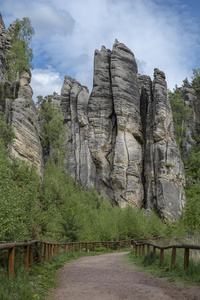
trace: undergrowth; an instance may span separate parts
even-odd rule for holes
[[[156,258],[154,261],[152,250],[149,255],[139,256],[139,254],[136,255],[134,250],[130,252],[127,256],[127,261],[137,266],[139,270],[149,273],[154,276],[159,277],[167,277],[170,282],[175,282],[180,281],[187,285],[195,284],[196,285],[200,285],[200,263],[198,259],[194,258],[198,256],[198,251],[194,250],[190,250],[190,256],[189,265],[188,269],[184,270],[184,249],[177,249],[175,265],[171,268],[171,253],[172,249],[164,250],[164,260],[162,264],[160,262],[160,251],[157,249]]]

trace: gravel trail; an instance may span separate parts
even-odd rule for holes
[[[59,274],[59,287],[52,290],[46,300],[63,300],[67,299],[74,300],[87,300],[91,299],[96,300],[116,300],[131,299],[138,300],[156,300],[154,299],[169,300],[173,299],[180,300],[200,300],[200,287],[190,286],[192,287],[174,286],[167,282],[166,279],[155,278],[150,275],[134,270],[134,267],[121,263],[125,260],[123,256],[128,252],[123,252],[119,253],[113,253],[96,256],[84,257],[70,263],[66,264]]]

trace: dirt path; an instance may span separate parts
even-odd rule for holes
[[[98,256],[89,257],[85,257],[67,264],[65,266],[60,272],[59,287],[51,291],[51,295],[46,299],[51,300],[63,300],[67,299],[74,300],[87,300],[91,299],[96,300],[124,300],[122,299],[147,300],[154,299],[169,300],[173,299],[180,300],[200,300],[200,287],[184,287],[171,285],[164,279],[154,278],[151,276],[141,272],[135,271],[133,268],[121,263],[124,260],[123,255],[127,253],[112,253]]]

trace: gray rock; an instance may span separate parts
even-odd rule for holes
[[[87,88],[83,86],[75,80],[67,76],[65,76],[64,84],[61,90],[60,103],[64,118],[64,121],[67,125],[67,141],[66,145],[67,149],[66,170],[68,170],[73,178],[78,182],[82,182],[85,186],[89,187],[93,187],[95,185],[94,180],[96,172],[96,168],[92,160],[88,144],[88,120],[87,109],[89,97],[89,92]]]
[[[13,126],[15,135],[14,143],[11,146],[11,154],[21,159],[26,161],[30,165],[34,164],[35,165],[40,176],[42,177],[43,173],[43,162],[41,142],[40,143],[41,137],[40,128],[37,117],[37,113],[35,104],[32,98],[32,88],[27,84],[20,86],[18,94],[18,98],[14,100],[10,106],[8,106],[9,112],[9,116],[10,124]],[[22,80],[23,82],[23,75]]]
[[[186,156],[191,148],[196,145],[196,141],[198,136],[199,136],[199,128],[200,122],[199,124],[200,108],[200,104],[195,91],[189,83],[185,81],[183,87],[183,94],[184,104],[192,109],[191,117],[189,119],[186,125],[187,126],[186,135],[186,139],[184,142],[183,149]]]
[[[184,168],[177,145],[175,140],[173,122],[172,113],[167,90],[167,86],[164,73],[157,69],[154,69],[154,80],[152,84],[152,92],[151,87],[150,79],[145,76],[140,77],[141,103],[143,102],[147,103],[146,125],[144,126],[146,129],[145,143],[144,176],[145,196],[144,198],[145,208],[156,209],[162,217],[175,220],[180,218],[182,210],[185,204],[185,198],[184,187],[185,183]],[[142,114],[142,119],[145,117]]]
[[[149,76],[138,76],[136,62],[133,54],[124,44],[119,44],[110,51],[103,46],[101,51],[96,50],[94,60],[94,74],[93,89],[90,97],[86,88],[81,86],[78,82],[66,76],[61,92],[60,101],[65,121],[68,125],[67,158],[67,163],[66,167],[76,181],[81,181],[84,185],[96,187],[101,194],[120,206],[133,205],[139,208],[143,207],[149,212],[154,209],[158,211],[162,217],[174,220],[178,219],[185,204],[184,183],[185,185],[184,169],[175,139],[172,115],[164,73],[155,68],[153,84]]]

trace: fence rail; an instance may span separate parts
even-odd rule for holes
[[[66,254],[69,248],[70,248],[74,254],[75,250],[75,246],[78,245],[78,250],[88,252],[88,246],[93,244],[92,251],[95,252],[95,246],[99,244],[105,245],[108,252],[111,244],[117,244],[120,250],[126,243],[130,248],[132,247],[136,254],[143,255],[147,254],[148,256],[150,253],[150,247],[154,248],[153,249],[153,258],[156,259],[156,249],[160,249],[160,263],[162,264],[164,260],[164,250],[172,249],[171,258],[171,267],[174,267],[176,259],[176,249],[179,248],[185,249],[184,252],[184,269],[187,269],[189,265],[189,250],[195,249],[196,250],[200,250],[200,245],[187,244],[177,245],[176,244],[164,246],[156,245],[151,242],[148,242],[148,240],[160,240],[167,241],[160,237],[154,238],[131,239],[116,241],[102,241],[70,242],[58,242],[60,243],[47,242],[38,240],[26,242],[0,244],[0,250],[8,250],[8,274],[11,279],[14,275],[15,257],[15,248],[24,248],[24,264],[27,272],[29,271],[29,267],[33,265],[34,261],[34,253],[36,253],[36,247],[40,246],[39,252],[37,254],[37,260],[42,261],[49,259],[53,256],[60,255],[61,246]],[[179,238],[174,239],[179,241]],[[168,239],[169,242],[172,239]],[[85,246],[83,249],[83,245]]]
[[[153,247],[153,255],[154,261],[156,258],[156,249],[159,249],[160,251],[160,264],[162,264],[164,260],[164,250],[171,249],[172,249],[171,256],[171,267],[172,269],[175,265],[176,259],[176,249],[180,248],[183,249],[184,249],[184,259],[183,261],[184,269],[187,269],[189,265],[189,256],[190,250],[200,250],[200,245],[189,244],[173,245],[164,246],[156,245],[152,243],[148,242],[141,242],[133,241],[133,249],[135,249],[135,254],[138,254],[138,248],[139,250],[139,256],[144,255],[145,255],[145,246],[147,246],[147,255],[150,255],[150,247]]]
[[[8,274],[11,279],[14,275],[15,257],[15,248],[24,248],[24,263],[27,273],[29,270],[29,266],[32,266],[34,262],[34,258],[35,246],[40,245],[40,251],[38,255],[37,260],[44,261],[51,258],[53,256],[60,256],[60,248],[64,246],[64,251],[66,254],[70,247],[74,254],[75,251],[75,245],[79,245],[79,251],[82,251],[82,249],[88,253],[88,245],[93,245],[93,252],[95,252],[95,246],[98,244],[105,244],[108,252],[111,244],[118,244],[118,248],[120,249],[124,243],[128,244],[130,248],[132,244],[137,239],[126,239],[128,240],[112,241],[104,241],[70,242],[62,242],[56,243],[48,242],[37,240],[27,242],[13,243],[0,244],[0,250],[8,250]],[[143,242],[149,239],[146,238],[142,239],[138,239],[137,242]],[[81,246],[85,245],[84,250]],[[155,239],[159,239],[159,237]]]

